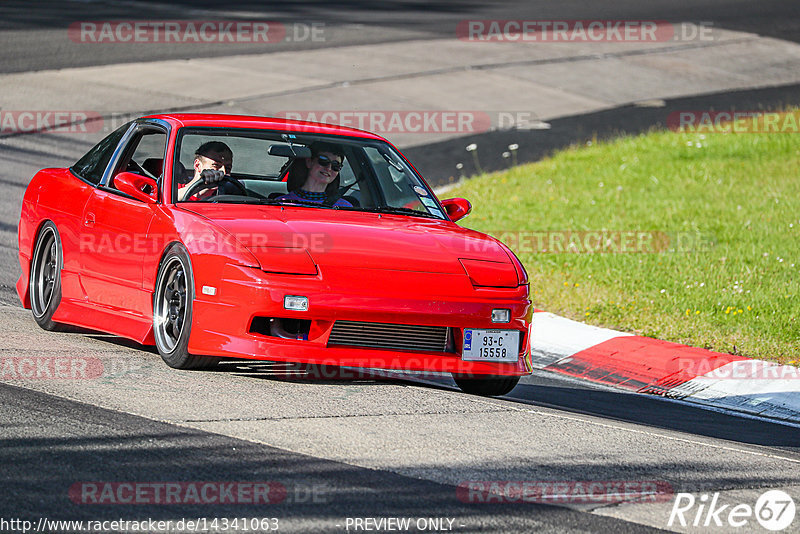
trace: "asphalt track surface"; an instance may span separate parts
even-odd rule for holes
[[[449,380],[405,380],[361,375],[357,381],[332,379],[319,381],[275,375],[256,362],[229,362],[222,371],[187,373],[166,369],[154,353],[110,337],[61,334],[53,343],[73,343],[86,354],[101,354],[105,365],[118,356],[133,364],[129,373],[117,373],[84,388],[37,383],[0,384],[2,411],[0,517],[82,520],[277,517],[284,532],[344,532],[347,517],[441,517],[455,519],[454,532],[595,532],[603,530],[646,533],[650,527],[582,511],[533,503],[465,503],[457,496],[456,483],[482,472],[487,480],[664,480],[677,491],[722,490],[760,491],[798,485],[792,470],[800,460],[800,429],[701,410],[694,407],[579,383],[556,376],[536,375],[527,378],[507,397],[482,401],[457,393]],[[487,439],[474,435],[476,423],[442,425],[417,448],[429,450],[439,470],[399,462],[402,436],[382,436],[385,452],[377,451],[377,465],[365,458],[345,460],[349,426],[361,421],[378,432],[393,418],[406,418],[402,425],[424,425],[424,418],[446,410],[447,402],[459,403],[468,414],[478,401],[492,418],[511,415],[543,430],[525,433],[535,465],[520,466],[516,457],[507,465],[466,465],[451,458],[453,452],[439,449],[445,444]],[[282,485],[286,498],[256,507],[249,503],[97,505],[76,502],[68,491],[77,483],[101,482],[270,482]],[[142,397],[162,380],[166,395],[154,394],[149,418],[133,414]],[[298,415],[299,406],[270,407],[272,396],[286,401],[287,397],[308,406],[311,413]],[[349,407],[328,404],[365,402],[378,405],[358,415]],[[577,450],[583,454],[553,458],[551,450]],[[324,427],[316,435],[303,433],[303,424]],[[613,443],[622,436],[630,440],[625,451]],[[281,425],[289,425],[297,434],[280,436]],[[413,405],[423,400],[422,407],[403,413],[402,404]],[[206,409],[188,409],[183,403],[207,405]],[[106,405],[129,406],[126,410],[107,409]],[[466,414],[454,411],[455,424]],[[254,406],[241,406],[243,396]],[[356,439],[374,439],[368,432]],[[536,479],[530,473],[548,473]],[[265,445],[273,439],[279,446]]]
[[[791,0],[656,0],[644,2],[637,0],[596,1],[590,0],[569,0],[560,2],[516,0],[496,2],[474,1],[438,1],[414,0],[379,2],[353,0],[333,2],[323,0],[282,2],[183,0],[169,2],[142,0],[110,1],[90,0],[40,1],[10,0],[0,4],[0,30],[13,37],[12,42],[4,41],[4,52],[0,61],[0,73],[188,57],[204,57],[348,45],[439,36],[452,38],[460,21],[473,19],[574,20],[596,19],[615,20],[652,20],[709,22],[715,26],[800,42],[800,4]],[[173,45],[155,44],[103,46],[101,51],[70,43],[63,30],[72,22],[109,20],[265,20],[286,23],[324,23],[331,33],[325,42],[300,41],[250,45],[242,43],[230,46],[193,44]]]
[[[0,385],[0,401],[4,407],[0,457],[4,467],[0,480],[4,488],[0,501],[0,512],[4,516],[78,520],[117,519],[121,517],[163,519],[209,517],[209,506],[177,505],[86,506],[71,501],[65,490],[78,481],[174,480],[183,481],[279,481],[286,489],[286,498],[275,504],[261,505],[255,513],[253,504],[226,504],[213,507],[213,518],[278,517],[283,530],[321,531],[328,529],[342,531],[347,517],[439,517],[456,518],[454,530],[464,532],[592,531],[598,529],[613,529],[619,532],[638,532],[648,530],[611,518],[600,518],[562,508],[535,504],[514,507],[507,504],[468,505],[459,501],[452,486],[352,466],[218,435],[161,423],[7,385]]]
[[[460,425],[458,412],[422,445],[443,465],[432,473],[386,467],[378,460],[351,461],[335,446],[312,453],[285,445],[296,439],[290,431],[276,434],[272,447],[255,420],[210,417],[204,424],[187,422],[190,415],[159,416],[165,405],[152,405],[152,415],[125,406],[150,382],[147,376],[113,381],[106,390],[80,392],[19,382],[0,384],[0,463],[0,517],[87,519],[206,517],[280,517],[286,531],[341,531],[345,517],[455,517],[459,532],[595,531],[642,532],[651,530],[641,524],[571,509],[543,505],[467,504],[459,501],[447,469],[509,474],[497,466],[462,466],[437,448],[474,429]],[[528,376],[508,397],[486,401],[499,415],[530,409],[526,424],[543,429],[526,443],[542,471],[559,480],[664,478],[682,490],[758,491],[799,486],[800,428],[739,417],[547,375]],[[329,44],[286,43],[272,50],[380,42],[436,35],[451,36],[458,21],[468,18],[601,18],[695,20],[800,42],[798,2],[661,1],[653,2],[382,2],[286,2],[282,3],[228,2],[218,17],[286,21],[322,21],[332,26],[362,24],[362,30],[341,32]],[[5,53],[0,60],[0,73],[232,53],[225,49],[180,46],[106,47],[91,54],[51,38],[71,21],[157,18],[204,20],[219,14],[213,2],[4,2],[0,7],[0,33]],[[280,481],[289,491],[286,501],[254,511],[252,505],[182,506],[138,505],[134,507],[76,505],[67,495],[74,482],[93,481],[144,481],[261,480]],[[39,134],[18,142],[0,146],[0,185],[9,193],[0,200],[0,303],[18,305],[11,287],[17,276],[15,232],[21,196],[32,169],[69,164],[88,147],[62,136]],[[216,413],[229,407],[214,405],[230,391],[246,390],[257,393],[248,402],[271,398],[278,388],[288,404],[262,415],[265,420],[282,418],[325,388],[301,381],[278,380],[251,363],[227,372],[178,374],[188,390],[173,392],[176,399],[190,398],[195,390]],[[546,143],[525,143],[537,147],[520,159],[534,160],[559,147],[591,138],[645,130],[657,124],[664,112],[632,107],[553,121]],[[449,380],[403,380],[326,383],[356,393],[323,399],[337,408],[362,396],[376,399],[376,426],[401,403],[470,402],[475,398],[459,394]],[[800,103],[800,87],[789,86],[716,95],[706,101],[749,109]],[[507,145],[509,132],[493,132],[406,151],[428,176],[443,168],[431,154],[463,150],[464,143],[479,142],[482,148]],[[78,338],[79,350],[119,351],[123,357],[143,359],[169,380],[170,375],[153,352],[115,339]],[[593,433],[575,455],[537,460],[537,449],[576,450],[575,438],[589,422]],[[57,349],[66,334],[36,333],[35,350]],[[665,102],[676,109],[703,108],[704,96]],[[318,420],[336,426],[360,419],[354,415],[338,415]],[[316,483],[327,488],[317,502],[308,501],[305,491]],[[662,456],[673,459],[653,467],[653,441],[663,447]],[[237,48],[235,53],[264,53],[263,47]],[[503,161],[481,160],[487,168],[501,168]],[[635,437],[619,445],[619,431]],[[27,345],[20,344],[2,354],[16,354]],[[253,409],[231,403],[230,411]]]

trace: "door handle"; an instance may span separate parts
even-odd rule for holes
[[[90,212],[85,215],[84,226],[89,227],[93,227],[95,223],[95,215]]]

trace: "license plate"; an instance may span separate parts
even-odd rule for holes
[[[520,332],[516,330],[484,329],[464,329],[464,343],[461,360],[471,361],[517,362],[519,355],[519,338]]]

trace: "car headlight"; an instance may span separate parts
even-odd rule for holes
[[[510,263],[471,259],[459,259],[466,273],[474,286],[487,287],[502,287],[509,288],[518,287],[520,283],[518,275],[514,265]]]
[[[260,263],[262,271],[267,272],[290,274],[309,275],[315,275],[318,273],[316,265],[308,252],[302,248],[252,246],[247,247]]]

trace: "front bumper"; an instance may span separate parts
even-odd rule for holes
[[[473,287],[465,275],[351,268],[338,270],[331,269],[313,276],[303,276],[266,273],[250,267],[227,265],[222,274],[195,272],[196,291],[189,351],[196,354],[330,365],[414,371],[446,372],[469,375],[525,375],[531,372],[529,345],[529,327],[532,310],[526,286],[505,289]],[[398,350],[328,345],[331,329],[336,320],[394,324],[444,326],[452,328],[454,341],[451,352]],[[463,328],[516,329],[521,335],[519,358],[513,363],[462,361],[460,354]],[[285,339],[252,331],[253,320],[260,317],[309,320],[307,339]],[[283,309],[284,295],[303,295],[309,298],[309,308],[304,312]],[[491,323],[492,308],[507,308],[511,310],[511,322],[504,324]],[[202,287],[214,284],[216,295],[203,294]]]

